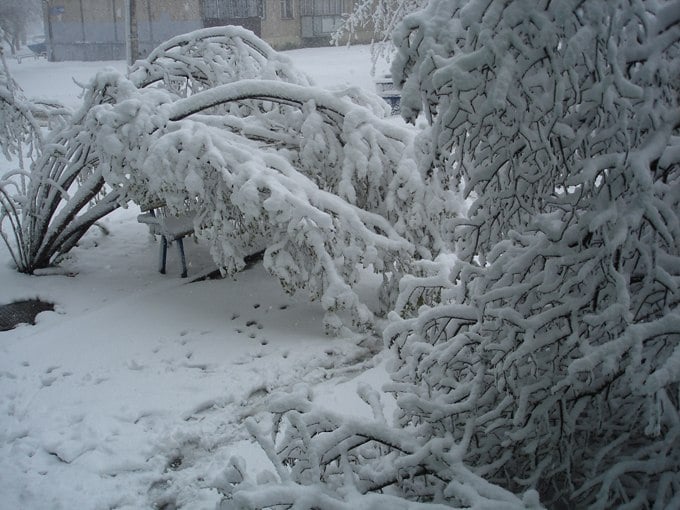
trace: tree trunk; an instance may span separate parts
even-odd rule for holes
[[[138,37],[137,15],[136,6],[136,0],[126,0],[126,56],[128,65],[132,65],[139,56]]]

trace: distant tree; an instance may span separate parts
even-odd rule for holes
[[[0,32],[4,41],[8,42],[12,55],[26,43],[27,29],[30,23],[40,19],[42,4],[41,0],[0,0]]]
[[[374,58],[381,56],[389,57],[393,52],[392,33],[405,16],[421,9],[427,4],[428,0],[360,0],[353,3],[353,10],[346,15],[340,27],[332,36],[332,42],[336,44],[346,38],[349,42],[358,31],[364,29],[373,29],[374,37],[372,50]]]

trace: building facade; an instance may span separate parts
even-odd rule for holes
[[[201,28],[225,25],[239,25],[251,30],[275,48],[282,49],[327,44],[331,35],[341,23],[343,15],[351,9],[353,0],[50,0],[44,3],[46,33],[51,60],[113,60],[126,58],[126,36],[128,29],[126,11],[131,1],[134,8],[133,24],[136,28],[137,57],[144,57],[160,43],[176,35]],[[373,32],[367,31],[357,35],[357,42],[370,42]]]

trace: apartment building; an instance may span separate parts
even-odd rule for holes
[[[251,30],[275,48],[282,49],[327,44],[331,35],[342,21],[342,16],[351,10],[353,0],[49,0],[45,7],[46,32],[52,60],[109,60],[126,58],[126,10],[129,2],[133,2],[138,45],[138,56],[142,57],[161,42],[175,35],[205,27],[225,25],[239,25]],[[373,32],[366,31],[357,35],[357,42],[369,42]]]

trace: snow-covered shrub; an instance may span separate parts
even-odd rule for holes
[[[243,267],[243,257],[266,246],[265,265],[288,290],[305,289],[327,309],[326,325],[333,331],[343,324],[335,312],[349,310],[356,325],[372,326],[375,310],[369,310],[353,290],[367,268],[383,277],[381,314],[393,307],[398,279],[409,270],[412,257],[431,257],[443,248],[441,225],[448,211],[440,205],[451,200],[446,191],[429,192],[428,177],[418,173],[411,151],[412,133],[382,119],[387,109],[378,97],[352,89],[327,91],[314,87],[287,62],[251,33],[235,27],[202,30],[172,40],[153,51],[148,61],[138,61],[128,80],[102,73],[99,88],[109,92],[113,100],[90,110],[87,132],[97,133],[96,150],[105,168],[106,181],[121,193],[121,199],[145,204],[163,201],[173,210],[196,212],[196,234],[208,242],[216,263],[230,273]]]
[[[86,130],[83,123],[88,111],[95,105],[111,99],[106,88],[99,89],[95,82],[85,90],[83,105],[75,112],[67,117],[44,136],[42,147],[26,175],[28,179],[25,191],[11,197],[11,206],[18,212],[12,227],[16,238],[20,241],[14,248],[23,255],[15,261],[19,271],[29,273],[52,264],[57,256],[68,252],[82,237],[94,223],[118,207],[119,193],[105,187],[97,155],[92,146],[94,134]],[[12,250],[12,244],[7,242],[8,247]]]
[[[16,163],[16,167],[0,177],[0,234],[14,262],[19,269],[31,266],[32,255],[30,233],[21,227],[27,211],[31,211],[31,203],[29,193],[31,178],[30,169],[43,154],[45,145],[43,127],[50,129],[60,129],[66,125],[67,119],[71,112],[57,102],[49,102],[42,100],[28,100],[11,77],[4,56],[0,50],[2,65],[0,69],[0,138],[3,154],[7,159]]]
[[[353,89],[326,91],[315,87],[285,59],[252,34],[238,27],[201,30],[172,39],[152,52],[148,60],[138,61],[127,78],[112,70],[101,71],[86,88],[84,104],[60,130],[49,134],[45,150],[34,162],[22,212],[14,219],[26,257],[18,269],[29,272],[52,263],[55,257],[71,248],[93,223],[111,210],[131,200],[143,206],[164,202],[173,212],[196,212],[195,232],[209,243],[215,262],[228,273],[241,269],[244,257],[266,247],[265,264],[288,290],[304,289],[320,300],[327,312],[326,324],[331,331],[343,326],[337,312],[346,309],[357,326],[372,327],[376,310],[382,315],[394,305],[399,277],[408,272],[413,257],[433,257],[443,248],[441,221],[449,213],[440,205],[451,200],[443,189],[431,194],[427,176],[418,172],[412,153],[412,132],[383,119],[387,106],[376,96]],[[355,292],[364,270],[383,278],[380,309],[370,310]]]
[[[40,151],[43,143],[40,129],[29,107],[18,86],[11,76],[3,53],[0,48],[0,56],[2,67],[0,67],[0,140],[2,144],[2,153],[8,160],[15,159],[19,167],[0,177],[0,235],[8,248],[12,258],[18,266],[26,258],[22,248],[24,244],[19,226],[21,219],[20,206],[15,198],[25,193],[26,176],[25,171],[25,159],[31,161]]]
[[[64,128],[50,135],[47,152],[34,163],[20,230],[26,244],[27,262],[16,265],[27,273],[51,263],[58,254],[69,250],[92,223],[114,208],[131,200],[143,205],[165,202],[172,211],[196,211],[196,233],[209,242],[215,261],[229,273],[243,267],[243,257],[266,246],[265,263],[289,290],[305,288],[328,310],[327,324],[332,330],[341,326],[335,311],[350,310],[357,325],[370,326],[375,318],[353,290],[363,267],[383,276],[381,314],[393,305],[398,278],[405,273],[414,254],[427,258],[441,249],[442,208],[435,206],[449,200],[445,193],[428,193],[427,177],[418,173],[411,153],[412,133],[382,119],[387,109],[379,97],[353,89],[326,91],[316,88],[284,58],[249,32],[235,27],[201,30],[172,39],[152,52],[148,60],[138,61],[127,79],[114,71],[100,72],[87,87],[84,104]]]
[[[676,2],[634,0],[554,2],[539,6],[526,1],[433,1],[425,12],[407,18],[394,38],[401,49],[393,67],[395,79],[403,85],[402,113],[413,120],[422,110],[431,123],[426,135],[432,141],[429,161],[433,172],[441,172],[460,184],[472,203],[467,215],[451,225],[461,259],[450,264],[450,276],[441,282],[441,304],[422,309],[416,318],[395,321],[386,334],[397,360],[393,389],[399,396],[402,425],[416,425],[466,450],[464,460],[480,475],[517,493],[534,486],[548,505],[638,508],[678,506],[680,498],[680,288],[680,104],[680,10]]]
[[[163,200],[172,210],[196,212],[196,234],[211,244],[212,254],[219,266],[230,272],[242,268],[244,256],[266,245],[265,265],[290,290],[305,288],[328,310],[327,324],[332,330],[341,324],[334,312],[349,309],[356,324],[369,327],[374,321],[373,313],[361,301],[353,288],[361,277],[361,268],[374,270],[385,277],[385,306],[391,306],[390,288],[408,268],[416,245],[422,253],[429,254],[440,231],[436,222],[413,222],[429,215],[424,203],[428,195],[409,155],[410,133],[376,117],[372,111],[350,101],[347,97],[308,86],[264,80],[241,80],[178,99],[163,88],[138,89],[122,76],[100,75],[115,100],[90,109],[86,131],[97,134],[94,144],[107,181],[124,199],[143,204]],[[231,114],[241,101],[266,103],[286,107],[244,117]],[[217,116],[210,113],[217,107],[225,106]]]
[[[268,86],[265,93],[254,92],[251,99],[243,95],[210,105],[202,113],[219,114],[221,126],[251,139],[260,139],[278,149],[285,149],[292,164],[324,190],[338,195],[361,208],[377,212],[396,224],[397,230],[415,244],[425,258],[442,248],[438,225],[441,221],[442,208],[434,205],[447,199],[424,195],[424,179],[413,171],[413,157],[409,153],[412,142],[411,133],[392,124],[377,122],[389,111],[386,105],[378,96],[353,88],[331,91],[343,103],[323,95],[328,104],[314,104],[315,91],[311,91],[305,102],[298,96],[291,98],[284,92]],[[252,33],[240,27],[229,26],[201,30],[173,38],[160,46],[145,60],[137,61],[129,77],[139,88],[160,87],[183,97],[220,85],[252,79],[278,81],[313,88],[309,78],[295,70],[287,57],[276,52]],[[209,123],[215,127],[216,119],[209,119]],[[438,214],[427,213],[436,209]],[[353,108],[355,104],[366,108]]]
[[[57,256],[68,252],[94,223],[123,203],[118,191],[105,186],[98,160],[99,148],[92,145],[95,134],[83,124],[94,105],[114,102],[120,91],[114,89],[119,83],[110,72],[104,72],[85,88],[83,105],[71,116],[59,106],[28,101],[21,97],[5,68],[0,93],[3,111],[2,124],[3,150],[7,157],[18,158],[20,179],[4,178],[2,188],[3,222],[10,227],[3,237],[20,271],[29,273],[52,264]],[[176,38],[153,52],[150,61],[139,62],[126,86],[134,88],[163,85],[177,97],[202,88],[207,88],[246,76],[255,77],[272,74],[286,78],[294,77],[299,83],[307,83],[286,61],[249,32],[230,27],[203,31]],[[48,131],[43,137],[36,118],[48,120]],[[25,184],[28,178],[28,183],[15,193],[10,188],[18,182]],[[26,150],[31,158],[30,169],[23,166]],[[55,115],[62,121],[54,124]]]

